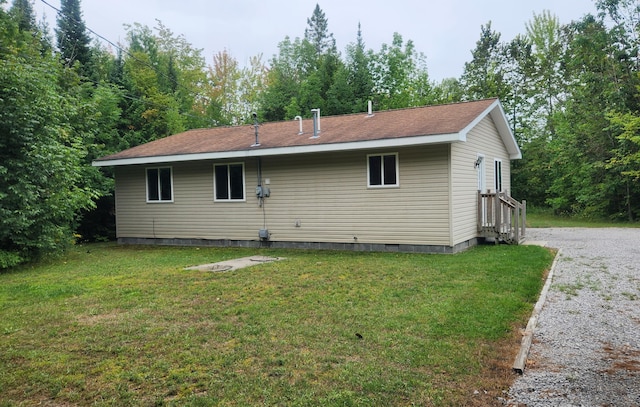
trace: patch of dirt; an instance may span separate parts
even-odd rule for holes
[[[601,373],[612,374],[619,373],[620,371],[633,372],[640,372],[640,350],[631,347],[627,345],[615,347],[608,343],[603,345],[603,349],[604,353],[603,360],[610,362],[612,365]]]
[[[497,342],[493,342],[486,345],[485,349],[489,354],[482,358],[486,361],[481,373],[478,382],[474,383],[467,382],[460,385],[468,396],[465,400],[461,401],[462,405],[470,407],[504,406],[504,400],[510,387],[518,376],[512,368],[514,360],[519,350],[522,336],[519,328],[514,326],[509,336]]]

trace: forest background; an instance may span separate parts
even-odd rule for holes
[[[62,250],[75,240],[101,240],[114,238],[113,173],[108,169],[91,167],[91,161],[104,155],[193,128],[250,123],[252,111],[263,121],[289,120],[297,116],[310,117],[312,108],[320,108],[324,115],[364,112],[370,99],[375,110],[391,109],[499,97],[524,156],[512,163],[512,196],[537,208],[547,208],[561,215],[635,222],[640,215],[640,3],[636,0],[594,0],[597,12],[563,25],[551,11],[534,14],[522,34],[507,42],[487,23],[481,26],[479,38],[460,77],[434,82],[428,76],[427,57],[398,32],[377,50],[368,49],[361,29],[342,53],[337,47],[324,12],[318,4],[307,20],[307,28],[299,37],[285,37],[278,45],[278,53],[267,61],[257,54],[244,67],[226,50],[218,51],[209,66],[199,50],[158,20],[155,27],[131,23],[123,44],[115,44],[84,25],[80,0],[62,0],[53,30],[45,21],[36,21],[32,0],[0,1],[0,269]]]

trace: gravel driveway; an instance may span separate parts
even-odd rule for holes
[[[527,240],[546,241],[548,246],[561,249],[559,258],[545,304],[540,314],[524,374],[515,381],[504,404],[510,406],[640,406],[640,229],[607,228],[603,229],[571,228],[527,229]]]

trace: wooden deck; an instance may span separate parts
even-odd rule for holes
[[[520,244],[525,240],[526,234],[526,201],[518,202],[506,193],[502,192],[495,193],[489,192],[483,193],[478,191],[478,229],[479,237],[495,239],[496,242],[504,242],[510,244]]]

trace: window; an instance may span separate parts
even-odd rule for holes
[[[501,192],[502,190],[502,162],[499,160],[495,160],[494,163],[494,185],[496,192]]]
[[[149,168],[146,170],[147,182],[147,202],[173,202],[172,179],[172,167],[165,167],[163,168]]]
[[[381,187],[398,186],[398,156],[397,152],[392,154],[376,155],[368,155],[368,187]]]
[[[236,164],[214,165],[214,194],[215,200],[225,201],[238,200],[244,200],[245,191],[244,182],[244,165],[240,163]]]

